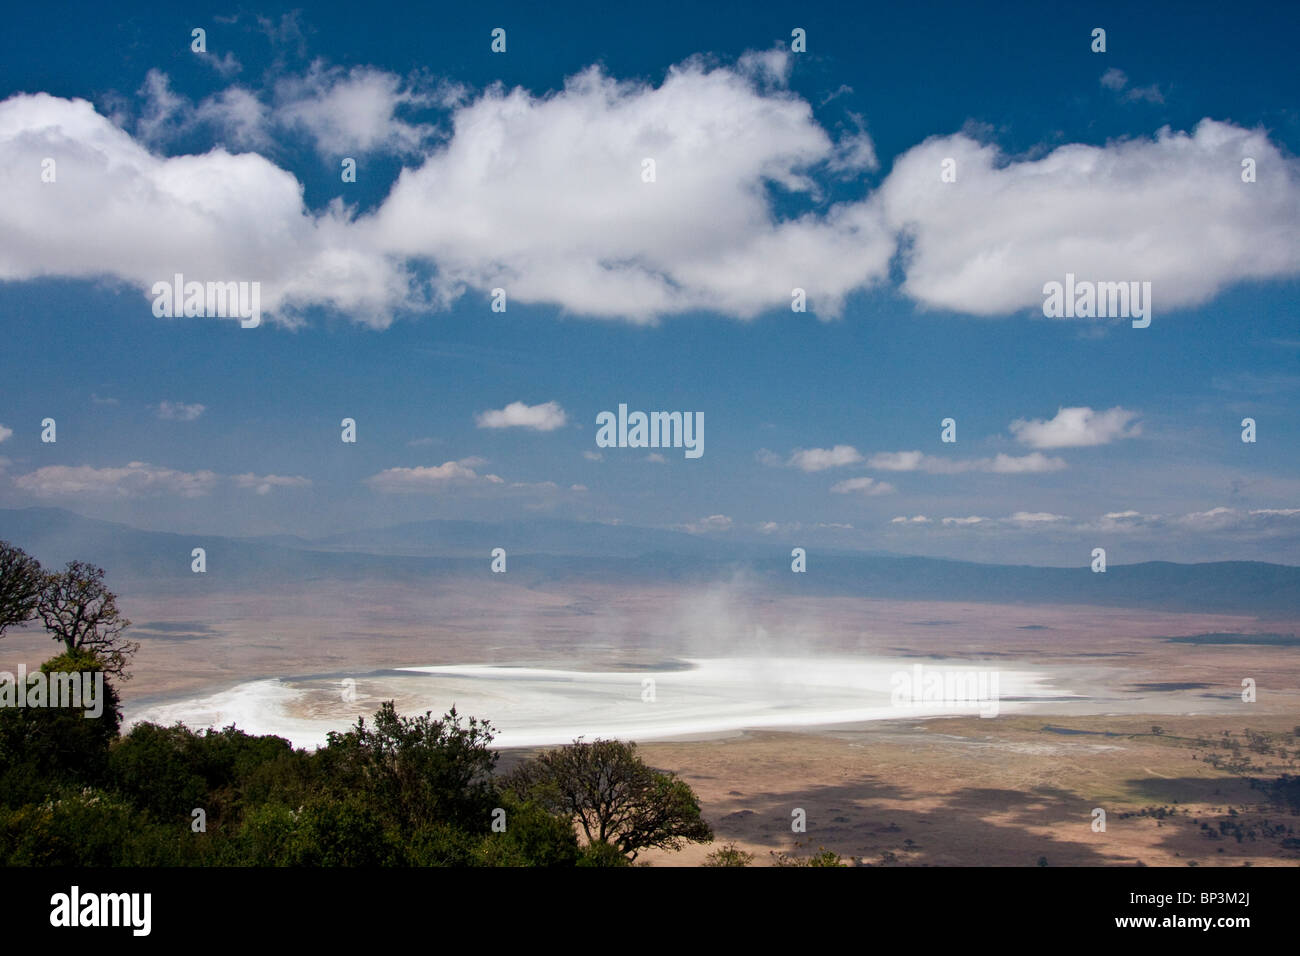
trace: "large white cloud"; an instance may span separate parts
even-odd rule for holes
[[[1155,310],[1200,303],[1234,281],[1300,275],[1300,168],[1261,132],[1205,119],[1190,133],[1162,129],[1154,138],[1061,147],[1040,158],[1011,160],[965,133],[929,139],[900,156],[879,188],[862,199],[821,207],[824,184],[876,168],[875,152],[860,120],[837,143],[785,83],[790,57],[772,50],[713,69],[695,60],[673,67],[660,85],[619,81],[593,66],[546,96],[496,86],[474,95],[362,66],[345,70],[320,64],[261,91],[233,85],[196,105],[173,92],[160,72],[148,75],[136,140],[84,101],[23,93],[0,103],[0,279],[113,276],[144,290],[178,272],[198,281],[260,280],[263,313],[290,323],[318,305],[382,328],[398,314],[502,287],[511,303],[548,303],[578,315],[644,322],[701,309],[743,319],[789,307],[792,288],[805,289],[813,312],[836,316],[848,294],[884,280],[902,236],[902,291],[924,305],[989,316],[1042,306],[1044,284],[1072,272],[1080,279],[1152,281]],[[307,210],[298,178],[258,153],[160,156],[147,149],[203,123],[230,149],[277,150],[274,133],[301,128],[325,156],[386,150],[410,161],[378,208],[361,217],[337,200],[319,211]],[[403,116],[411,107],[448,110],[437,126]],[[791,218],[773,199],[773,188],[795,198],[790,208],[817,209]],[[58,162],[57,183],[39,179],[44,158]],[[1241,182],[1241,159],[1255,160],[1258,182]],[[940,182],[941,161],[956,160],[957,182]],[[645,159],[655,160],[655,182],[642,181]]]
[[[94,110],[90,103],[38,94],[13,96],[0,106],[0,279],[27,279],[45,276],[91,277],[114,276],[144,291],[141,309],[152,308],[147,294],[155,282],[168,281],[177,272],[194,281],[260,281],[262,309],[286,317],[310,305],[328,305],[380,326],[390,321],[389,310],[411,301],[410,281],[398,263],[357,243],[346,213],[338,203],[317,217],[306,212],[297,178],[255,153],[233,155],[220,148],[205,154],[163,158],[153,154]],[[44,159],[55,160],[55,182],[41,181]]]
[[[1067,272],[1089,281],[1151,281],[1154,310],[1201,303],[1230,283],[1247,279],[1292,276],[1300,272],[1300,172],[1294,159],[1283,156],[1263,132],[1205,119],[1190,133],[1161,129],[1154,138],[1115,142],[1103,146],[1065,145],[1038,159],[1010,161],[995,148],[963,134],[931,138],[899,157],[879,193],[890,226],[910,236],[903,291],[925,305],[981,315],[1003,314],[1043,304],[1045,282],[1063,280]],[[1257,182],[1242,182],[1242,159],[1255,159]],[[956,160],[956,182],[940,182],[943,160]]]
[[[807,101],[766,85],[751,60],[750,67],[707,69],[694,61],[672,69],[659,87],[616,81],[594,67],[570,79],[561,92],[539,98],[518,90],[492,89],[454,112],[454,136],[419,168],[404,170],[392,192],[364,229],[375,245],[436,264],[442,290],[505,288],[512,301],[555,303],[576,314],[648,321],[665,314],[705,308],[746,319],[771,308],[790,308],[792,288],[804,288],[815,311],[834,315],[847,292],[884,277],[894,246],[871,205],[840,205],[823,214],[778,221],[764,186],[770,182],[810,196],[816,188],[807,171],[819,164],[842,164],[850,154],[872,162],[856,138],[840,151],[818,124]],[[655,163],[655,182],[643,182],[643,160]]]

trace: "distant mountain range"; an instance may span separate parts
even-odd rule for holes
[[[209,574],[201,586],[210,588],[218,576],[223,588],[261,590],[283,582],[321,579],[426,583],[435,577],[482,576],[488,572],[492,548],[506,548],[511,579],[532,585],[569,580],[697,584],[728,578],[742,569],[754,575],[772,592],[924,600],[955,600],[1006,603],[1087,604],[1187,611],[1244,613],[1267,617],[1300,615],[1300,567],[1240,561],[1187,564],[1159,562],[1111,566],[1101,575],[1087,567],[1055,568],[990,564],[874,553],[810,550],[806,574],[791,573],[788,544],[732,542],[648,528],[548,519],[507,522],[426,521],[310,539],[282,536],[243,538],[145,531],[52,508],[0,509],[0,538],[23,548],[52,568],[76,557],[105,567],[111,585],[125,592],[185,592],[201,585],[190,569],[191,549],[204,547]]]
[[[727,552],[730,545],[682,532],[619,525],[551,519],[527,519],[503,524],[448,520],[427,520],[376,529],[348,532],[311,540],[290,536],[271,536],[255,540],[288,547],[319,550],[427,557],[480,557],[495,547],[505,547],[512,553],[584,556],[589,557],[633,557],[656,550],[687,555],[713,555]]]

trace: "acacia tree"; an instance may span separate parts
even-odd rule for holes
[[[495,734],[490,723],[471,717],[464,721],[453,706],[442,718],[435,719],[430,712],[409,718],[398,714],[393,701],[384,701],[374,716],[373,726],[361,717],[347,733],[329,732],[326,747],[316,753],[319,761],[339,796],[363,796],[372,807],[381,808],[391,824],[408,830],[435,820],[475,832],[488,826],[495,803],[492,772],[498,755],[489,746]]]
[[[123,632],[132,623],[121,615],[116,604],[116,597],[104,584],[104,570],[86,562],[74,561],[68,563],[64,571],[44,574],[36,610],[54,639],[63,641],[68,654],[89,653],[99,660],[105,673],[127,680],[126,668],[130,659],[139,648],[139,644],[125,639]]]
[[[6,541],[0,541],[0,637],[9,626],[21,625],[35,616],[43,580],[42,570],[37,560]]]
[[[511,788],[554,812],[565,814],[578,823],[589,843],[604,842],[613,846],[633,861],[641,849],[652,848],[678,850],[686,842],[709,842],[714,834],[701,815],[698,799],[689,786],[674,774],[653,769],[637,756],[635,743],[599,739],[589,743],[580,742],[546,752],[518,767],[509,778]]]

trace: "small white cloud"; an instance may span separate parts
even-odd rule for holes
[[[760,81],[779,87],[787,84],[792,68],[792,54],[781,46],[762,51],[748,51],[739,58],[737,65],[738,71]]]
[[[847,445],[837,445],[828,449],[796,449],[792,454],[787,464],[809,473],[862,462],[862,457],[855,447]]]
[[[1015,420],[1009,428],[1021,443],[1037,448],[1061,448],[1105,445],[1119,438],[1131,438],[1140,434],[1140,426],[1133,422],[1138,413],[1118,407],[1099,412],[1089,407],[1060,408],[1056,416],[1049,420]]]
[[[734,525],[733,519],[725,515],[715,514],[690,523],[679,526],[684,530],[693,534],[700,534],[729,531]]]
[[[1115,91],[1122,90],[1127,83],[1127,76],[1124,71],[1114,67],[1110,67],[1101,77],[1100,82],[1102,86]]]
[[[201,61],[211,67],[221,76],[227,79],[242,71],[242,65],[231,51],[227,51],[221,58],[212,53],[200,55]]]
[[[440,491],[451,485],[476,483],[501,484],[505,480],[495,475],[480,475],[474,469],[485,462],[480,458],[468,458],[457,461],[448,461],[438,466],[391,468],[363,480],[372,490],[382,493],[427,493]]]
[[[880,470],[897,471],[913,471],[919,469],[926,457],[921,451],[900,451],[898,452],[885,452],[872,455],[868,462],[869,467]]]
[[[327,67],[317,60],[304,76],[283,79],[276,87],[275,120],[282,125],[299,127],[311,135],[322,155],[334,157],[385,151],[401,154],[414,152],[434,133],[434,126],[406,121],[397,114],[404,109],[428,107],[435,104],[434,96],[415,89],[398,75],[370,67],[357,66],[347,71],[339,67]]]
[[[800,531],[803,527],[802,523],[798,522],[790,522],[780,523],[772,521],[759,523],[755,529],[760,533],[766,535],[770,535],[779,533],[784,534],[791,534]]]
[[[1060,470],[1066,468],[1066,464],[1061,458],[1049,458],[1038,451],[1027,455],[1018,457],[999,453],[991,462],[987,470],[997,474],[1043,473]]]
[[[201,404],[186,404],[178,402],[162,401],[156,408],[157,414],[160,419],[174,421],[193,421],[202,415],[207,407]]]
[[[136,124],[136,131],[139,138],[147,142],[156,142],[169,136],[191,119],[192,106],[186,98],[173,92],[167,75],[156,68],[148,70],[144,83],[137,93],[145,100],[141,115]]]
[[[1143,101],[1154,104],[1162,104],[1166,101],[1163,92],[1157,84],[1152,84],[1144,87],[1131,87],[1124,95],[1123,99],[1127,102]]]
[[[476,415],[476,422],[479,428],[495,428],[522,427],[540,431],[552,431],[566,425],[567,415],[559,404],[553,401],[533,406],[529,406],[520,401],[516,401],[499,410],[489,410]]]
[[[1054,523],[1068,520],[1066,516],[1043,512],[1032,513],[1028,512],[1017,512],[1007,519],[1013,523],[1027,525],[1037,525],[1047,523]]]
[[[1129,87],[1120,98],[1125,102],[1143,101],[1158,104],[1164,104],[1164,96],[1157,83],[1144,87]],[[1124,91],[1128,83],[1128,77],[1122,70],[1112,67],[1101,76],[1100,81],[1102,86],[1117,93]]]
[[[250,473],[238,475],[232,477],[238,487],[254,490],[257,495],[267,495],[275,488],[303,488],[312,486],[312,482],[309,478],[298,476],[280,476],[272,474],[261,476]]]
[[[930,518],[924,515],[917,515],[912,517],[900,516],[891,519],[891,524],[927,524],[932,523]]]
[[[856,127],[856,131],[843,137],[837,142],[834,155],[828,163],[828,168],[833,171],[851,174],[878,169],[879,165],[873,142],[866,130],[864,119],[858,114],[851,112],[847,115]]]
[[[918,451],[880,452],[870,457],[867,463],[869,467],[880,470],[905,472],[918,471],[933,474],[957,474],[973,472],[1004,474],[1049,472],[1064,469],[1067,465],[1061,458],[1049,458],[1038,452],[1019,457],[999,453],[995,458],[967,459],[952,459],[926,455]]]
[[[662,464],[667,462],[665,458],[661,453],[653,452],[647,455],[645,460],[649,462]]]
[[[92,466],[47,466],[17,477],[14,482],[19,489],[40,497],[53,497],[75,495],[118,497],[134,497],[150,495],[177,495],[188,498],[200,497],[209,493],[220,479],[213,471],[184,472],[139,462],[130,462],[124,467],[97,468]]]
[[[513,491],[552,492],[559,490],[559,486],[553,481],[544,481],[542,482],[513,482],[508,485],[508,488]],[[496,476],[489,476],[490,479]]]
[[[271,146],[272,141],[269,129],[269,111],[265,104],[252,92],[241,87],[232,86],[201,102],[187,117],[186,124],[210,124],[223,134],[233,146],[265,149]]]
[[[831,491],[839,494],[860,493],[864,495],[872,496],[890,493],[896,490],[893,485],[866,476],[839,482],[833,485]]]
[[[1000,531],[1010,534],[1032,533],[1038,530],[1092,534],[1102,532],[1128,535],[1153,534],[1167,540],[1172,533],[1221,534],[1235,537],[1292,535],[1300,530],[1300,508],[1263,509],[1245,510],[1222,506],[1206,510],[1176,515],[1147,514],[1132,509],[1106,513],[1097,518],[1080,519],[1049,512],[1018,512],[999,518],[973,516],[942,518],[942,525],[950,527],[980,527],[982,532]],[[891,523],[902,525],[922,522],[904,517],[893,518]]]
[[[1300,386],[1300,376],[1288,374],[1274,373],[1259,374],[1251,372],[1242,372],[1234,374],[1214,376],[1211,381],[1212,387],[1219,390],[1255,395],[1273,395],[1293,390]]]
[[[590,450],[586,450],[582,453],[584,458],[590,461],[599,461],[603,460],[603,455],[598,452]]]
[[[1,424],[0,425],[0,442],[3,442],[13,435],[13,430]]]

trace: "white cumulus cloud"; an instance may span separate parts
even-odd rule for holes
[[[1163,128],[1154,137],[1117,141],[1101,146],[1068,144],[1036,159],[1009,160],[998,149],[963,134],[933,137],[899,157],[879,193],[890,226],[910,238],[902,290],[924,305],[980,315],[1004,314],[1043,306],[1045,282],[1063,280],[1067,272],[1088,281],[1151,281],[1155,316],[1163,309],[1201,304],[1231,282],[1296,275],[1300,270],[1300,167],[1261,131],[1205,119],[1190,133]],[[1260,181],[1243,184],[1240,176],[1242,157],[1255,158]],[[943,160],[956,160],[956,182],[939,181]]]
[[[504,409],[484,411],[475,416],[478,428],[497,428],[520,427],[541,431],[552,431],[566,425],[567,415],[561,406],[555,401],[530,406],[520,401],[509,403]]]
[[[824,213],[783,220],[776,217],[765,188],[769,182],[810,197],[818,191],[810,170],[852,160],[865,165],[872,158],[859,131],[846,155],[817,123],[809,103],[772,85],[773,70],[753,59],[736,67],[709,68],[694,60],[672,68],[660,86],[618,81],[594,66],[569,79],[561,91],[545,96],[494,87],[454,111],[452,137],[419,167],[403,171],[389,197],[367,224],[367,232],[387,250],[437,263],[441,288],[506,288],[512,302],[556,304],[575,314],[650,322],[663,315],[705,309],[745,319],[774,308],[789,308],[793,287],[804,288],[816,313],[835,316],[848,292],[885,278],[894,246],[873,206],[860,202],[835,205]],[[655,181],[643,181],[644,160],[654,161]]]
[[[494,474],[481,475],[474,469],[484,463],[481,458],[468,458],[455,461],[448,461],[438,466],[400,467],[389,468],[363,480],[374,491],[382,493],[435,493],[455,485],[503,485],[505,480]]]
[[[1042,307],[1044,284],[1072,273],[1086,281],[1151,281],[1155,311],[1201,304],[1231,283],[1300,275],[1300,164],[1259,131],[1205,118],[1193,129],[1097,145],[1067,144],[1035,158],[1014,159],[964,133],[929,138],[897,158],[879,187],[857,199],[822,205],[833,181],[874,169],[879,162],[861,116],[836,140],[817,120],[811,104],[787,89],[790,55],[774,49],[716,67],[697,58],[675,65],[658,84],[620,80],[593,66],[567,79],[562,89],[539,94],[497,84],[476,93],[429,84],[370,67],[316,65],[263,91],[233,85],[196,104],[173,91],[161,71],[147,75],[134,138],[84,100],[20,93],[0,103],[0,280],[114,277],[144,291],[178,272],[196,281],[260,281],[264,315],[292,325],[317,306],[382,329],[399,316],[503,287],[513,303],[553,305],[575,315],[650,323],[667,316],[705,310],[740,319],[790,307],[792,289],[803,288],[816,315],[836,317],[850,294],[886,281],[900,245],[901,291],[922,305],[988,316]],[[301,130],[328,158],[386,150],[407,164],[380,205],[363,215],[338,198],[317,211],[305,208],[303,182],[254,149],[271,154],[285,130]],[[222,144],[203,154],[162,156],[150,149],[203,126]],[[57,157],[58,181],[30,186],[45,157]],[[1154,97],[1115,73],[1106,84],[1127,96]],[[1241,157],[1256,160],[1257,183],[1240,181]],[[795,199],[788,215],[771,198],[773,184]],[[420,109],[440,110],[438,124],[418,122],[409,115]],[[956,182],[939,181],[945,159],[956,160]],[[643,180],[646,159],[654,161],[654,182]]]
[[[360,239],[340,202],[316,216],[304,209],[301,183],[292,175],[256,153],[231,154],[221,147],[200,155],[158,157],[96,111],[88,101],[63,99],[41,93],[16,95],[0,103],[0,280],[21,280],[45,276],[116,277],[142,290],[141,309],[151,309],[153,283],[170,281],[179,272],[189,281],[259,281],[262,310],[288,322],[313,305],[343,310],[356,320],[382,327],[392,322],[392,310],[414,303],[409,277],[401,266]],[[56,181],[30,189],[31,170],[41,170],[44,157],[57,158]]]
[[[1140,434],[1140,425],[1136,424],[1137,413],[1118,406],[1105,411],[1095,411],[1089,407],[1060,408],[1056,416],[1048,420],[1015,420],[1009,428],[1020,442],[1035,448],[1046,449],[1104,445],[1121,438],[1131,438]]]

